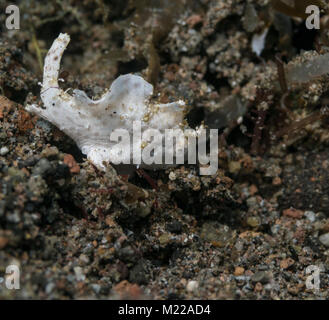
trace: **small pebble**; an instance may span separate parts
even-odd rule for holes
[[[59,152],[58,148],[54,146],[50,147],[46,147],[41,153],[41,156],[47,158],[52,159],[56,159],[57,155],[58,157]]]
[[[6,155],[9,151],[9,148],[7,147],[2,147],[0,150],[0,155],[2,156]]]
[[[85,276],[83,273],[82,268],[80,267],[75,267],[74,270],[74,272],[76,276],[77,281],[84,281],[86,277]]]
[[[308,220],[311,222],[314,222],[316,219],[315,213],[312,211],[305,211],[304,215],[307,219]]]
[[[192,280],[188,282],[186,288],[186,289],[188,292],[192,292],[196,290],[198,288],[199,284],[197,281],[193,280]]]
[[[329,247],[329,233],[328,233],[321,235],[319,238],[319,240],[324,246]]]
[[[245,269],[242,267],[236,267],[234,273],[235,276],[240,276],[244,274]]]
[[[176,179],[176,174],[174,172],[170,172],[169,174],[169,178],[172,182],[173,181]]]
[[[231,161],[229,164],[229,172],[233,174],[237,174],[240,171],[241,167],[241,163],[238,161]]]
[[[56,286],[53,282],[51,282],[47,284],[45,290],[47,294],[50,294]]]
[[[260,282],[261,284],[265,284],[269,282],[271,277],[270,278],[270,274],[268,272],[260,271],[256,273],[251,277],[251,281],[255,283]]]
[[[259,226],[260,225],[260,221],[258,217],[250,217],[247,219],[247,223],[250,227],[255,228]]]
[[[294,208],[291,207],[291,208],[284,210],[283,211],[283,216],[285,216],[297,219],[301,219],[304,214],[305,213],[301,210],[298,210]]]
[[[101,286],[98,284],[91,284],[91,286],[93,290],[96,294],[100,294],[99,293],[101,289]]]

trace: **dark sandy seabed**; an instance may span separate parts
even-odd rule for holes
[[[4,275],[7,265],[18,264],[21,271],[20,290],[9,290],[0,284],[1,299],[238,299],[328,299],[329,240],[329,126],[327,106],[329,99],[329,53],[329,15],[323,6],[320,30],[308,30],[297,9],[289,15],[277,6],[279,1],[261,0],[177,0],[137,1],[121,0],[77,1],[73,0],[33,1],[16,1],[21,13],[21,29],[9,32],[5,27],[7,1],[0,1],[0,275]],[[51,124],[24,111],[26,103],[40,103],[40,87],[43,59],[53,41],[61,31],[70,34],[71,42],[63,57],[61,75],[65,80],[61,87],[82,89],[91,97],[98,98],[118,75],[133,72],[141,75],[155,86],[162,103],[184,98],[192,108],[187,119],[193,128],[203,121],[208,127],[220,129],[219,169],[214,176],[200,176],[198,165],[181,165],[173,169],[146,172],[158,186],[156,191],[141,174],[133,174],[128,181],[109,166],[107,173],[98,172],[85,158],[72,140]],[[319,291],[306,287],[306,268],[311,265],[321,268]],[[264,50],[259,58],[252,50],[251,43],[255,34],[262,33],[267,27],[268,31]]]

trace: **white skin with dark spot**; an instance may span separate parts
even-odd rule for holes
[[[101,169],[106,170],[103,161],[117,163],[118,159],[116,152],[117,142],[110,142],[110,136],[114,129],[128,129],[132,137],[133,121],[141,121],[142,127],[142,132],[150,128],[158,129],[163,133],[165,129],[176,128],[189,128],[182,124],[186,107],[184,101],[179,101],[167,104],[152,105],[149,101],[153,93],[153,86],[139,76],[129,74],[118,77],[112,84],[109,90],[98,100],[92,100],[82,91],[73,89],[73,96],[59,88],[58,79],[61,57],[70,40],[69,34],[60,34],[51,47],[45,59],[41,96],[44,106],[30,105],[26,106],[27,110],[51,122],[75,141],[81,150],[94,165]],[[184,148],[185,137],[177,143]],[[127,161],[132,159],[131,151],[127,156]],[[148,120],[143,121],[145,115],[149,115]],[[136,150],[141,150],[140,142]],[[142,167],[148,167],[148,165],[142,163]]]

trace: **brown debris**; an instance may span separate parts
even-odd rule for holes
[[[132,284],[127,281],[128,280],[123,280],[114,287],[114,292],[119,295],[120,299],[126,299],[137,300],[142,298],[143,293],[141,288],[136,284]]]
[[[291,208],[283,210],[283,216],[285,216],[297,219],[301,219],[303,217],[304,213],[302,210],[298,210],[293,208]]]
[[[9,112],[15,108],[15,103],[8,99],[7,97],[3,96],[0,95],[0,119],[2,119],[7,116]]]
[[[292,266],[295,262],[293,259],[289,258],[285,259],[280,262],[280,268],[283,269],[287,269]]]
[[[76,173],[76,174],[80,172],[80,167],[75,160],[73,156],[69,154],[65,154],[64,157],[63,162],[69,166],[71,174],[72,173]]]
[[[203,22],[203,18],[199,15],[196,14],[191,16],[186,20],[186,22],[189,26],[191,28],[195,27],[198,24],[202,22]]]
[[[21,133],[25,133],[25,132],[34,128],[35,121],[36,117],[32,117],[31,114],[25,111],[21,105],[19,109],[18,120],[18,127]]]

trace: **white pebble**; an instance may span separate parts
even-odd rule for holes
[[[308,220],[311,222],[314,222],[316,219],[315,213],[312,211],[305,211],[304,215],[307,219]]]
[[[322,235],[319,237],[320,242],[324,245],[324,246],[329,247],[329,233],[327,233]]]
[[[190,281],[189,281],[186,287],[186,289],[188,292],[192,292],[196,290],[198,288],[199,284],[197,281],[193,280],[192,280]]]
[[[173,181],[176,179],[176,174],[174,172],[170,172],[169,174],[169,178],[172,182]]]
[[[84,274],[83,275],[83,271],[82,268],[77,266],[78,267],[74,267],[74,271],[77,281],[84,281],[86,278]]]
[[[2,147],[0,150],[0,155],[2,156],[6,155],[9,151],[8,147]]]

